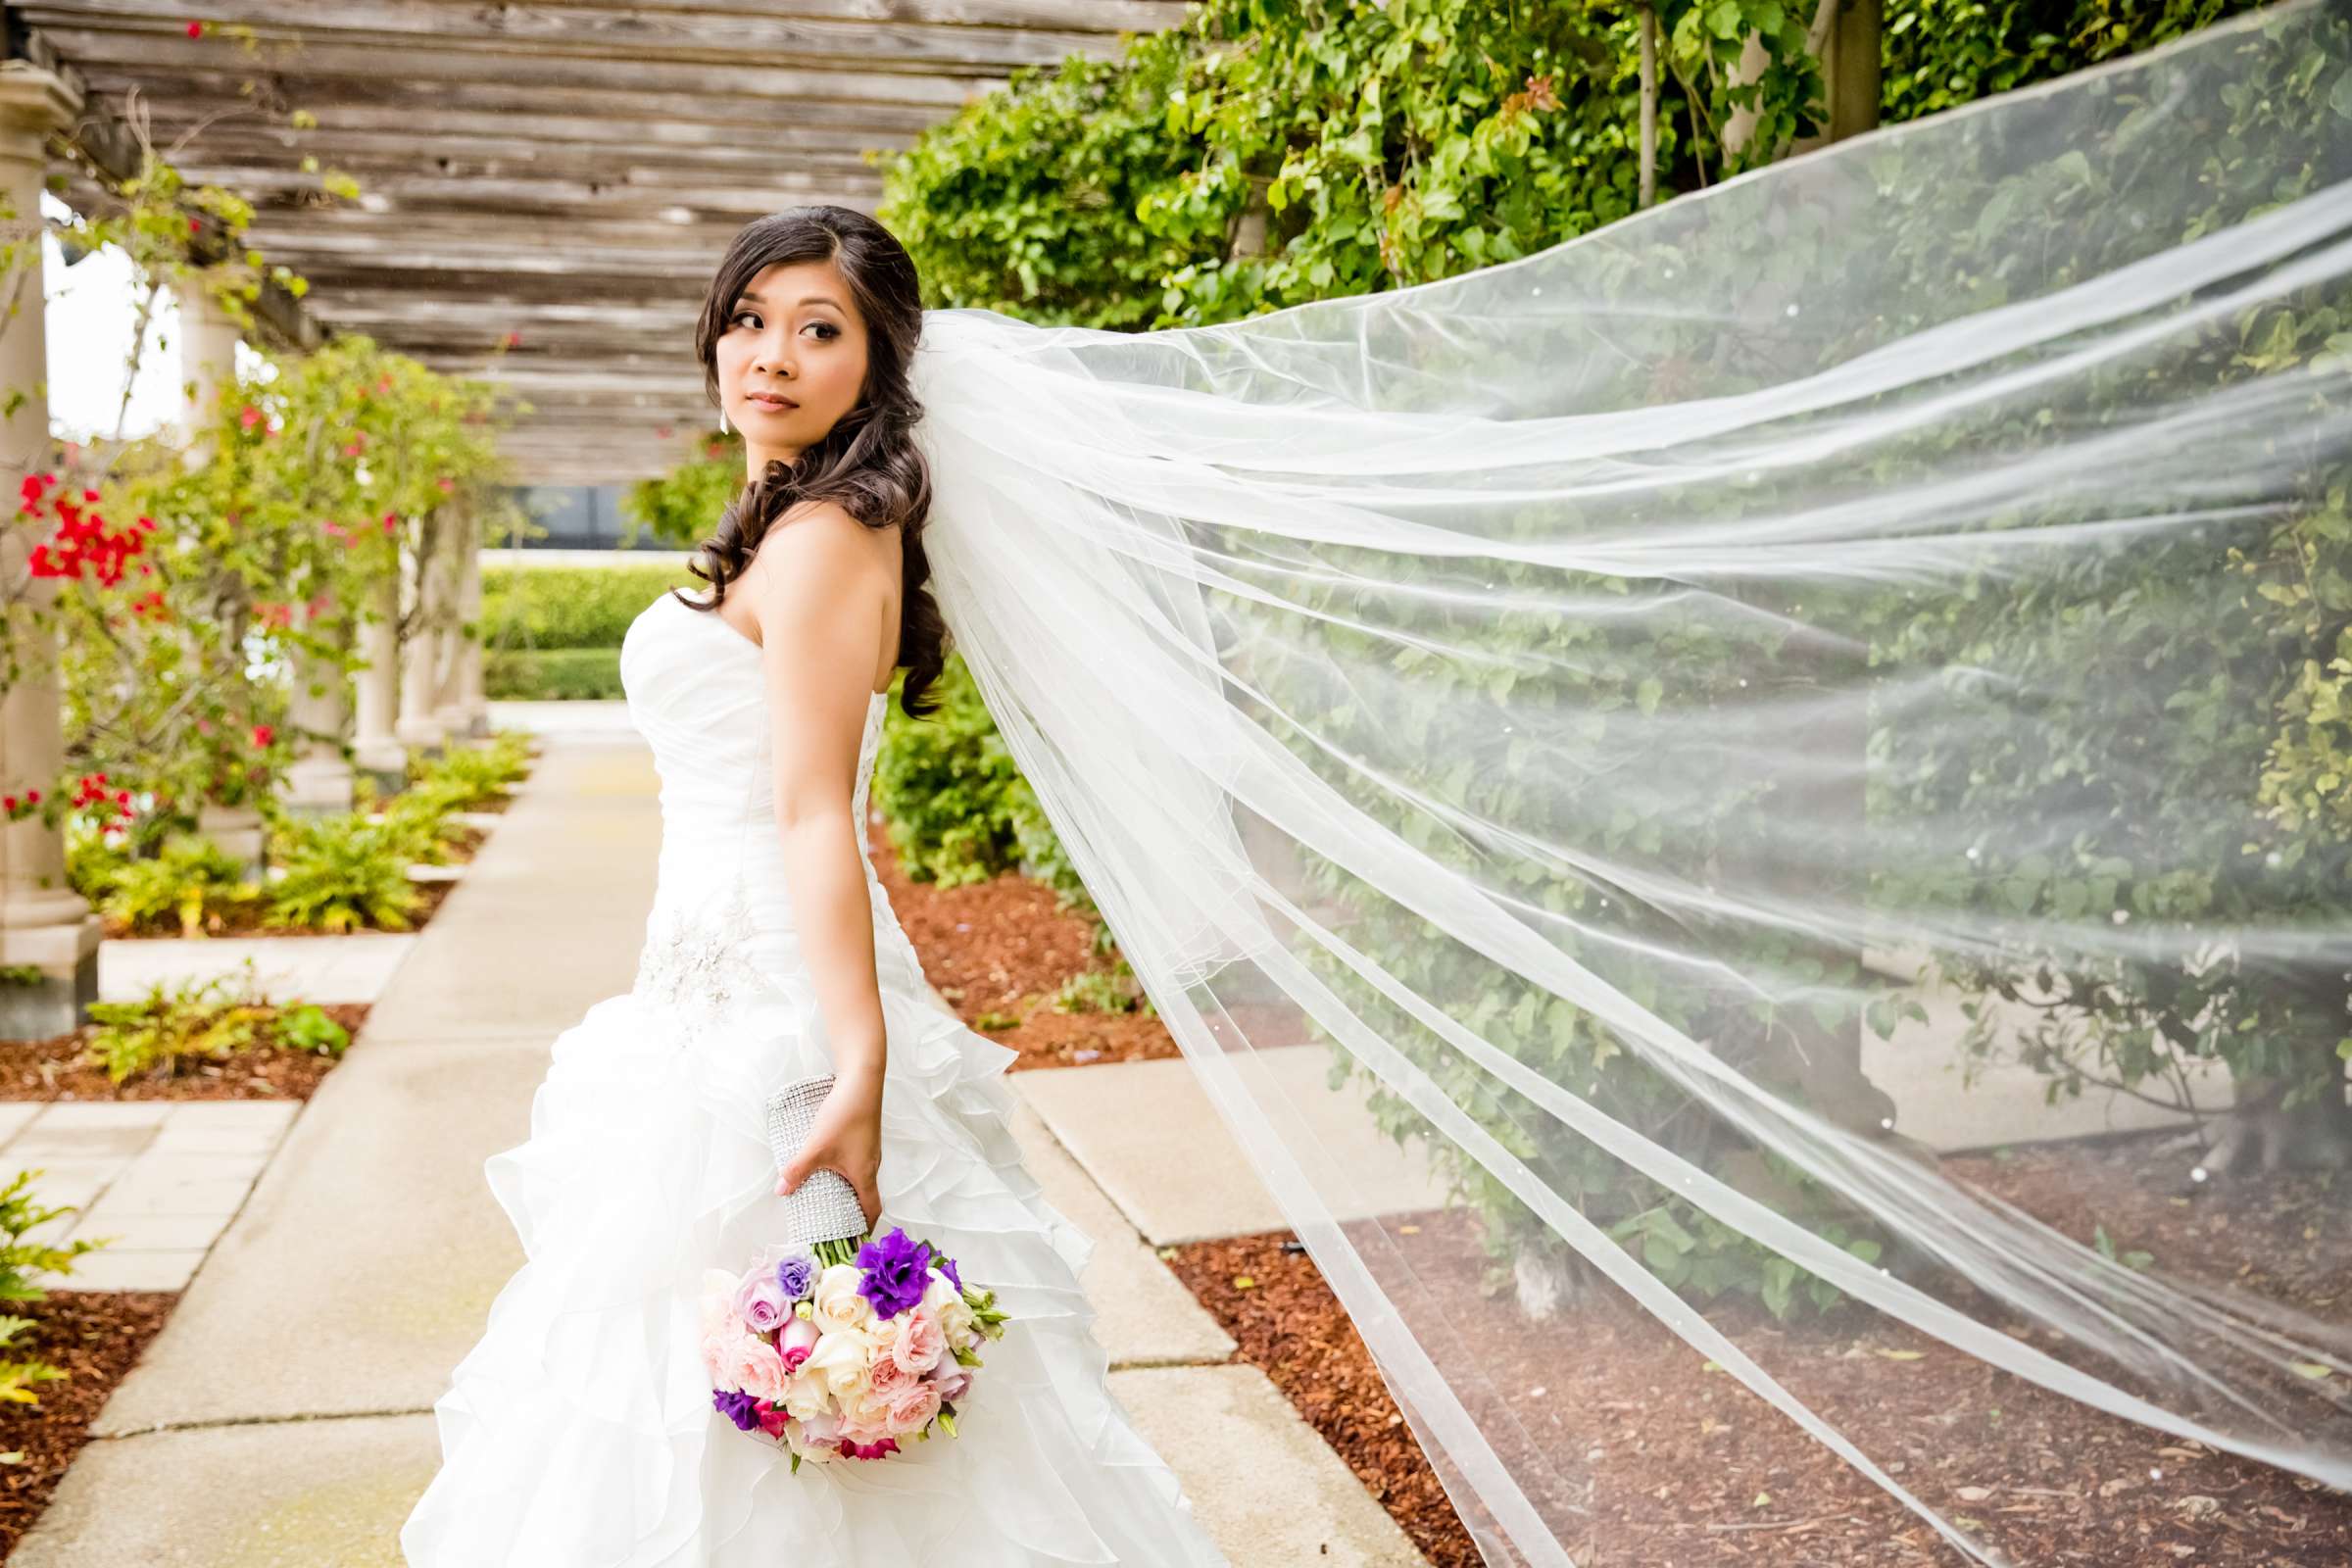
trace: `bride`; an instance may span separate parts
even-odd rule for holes
[[[703,550],[705,596],[662,595],[629,626],[620,661],[629,712],[655,753],[663,820],[657,891],[635,984],[558,1036],[524,1142],[488,1159],[485,1175],[527,1253],[435,1407],[443,1463],[399,1537],[412,1568],[659,1568],[954,1562],[965,1568],[1223,1564],[1168,1466],[1139,1436],[1111,1393],[1079,1276],[1093,1244],[1042,1197],[1009,1131],[1008,1051],[938,1010],[863,847],[867,793],[893,670],[905,665],[902,708],[920,718],[944,662],[942,617],[927,589],[922,531],[930,496],[908,372],[922,319],[914,266],[886,228],[845,208],[783,212],[745,226],[718,267],[696,337],[710,387],[745,438],[749,483]],[[777,1201],[821,1166],[851,1182],[868,1221],[937,1243],[1008,1315],[955,1440],[923,1443],[888,1459],[793,1468],[716,1411],[699,1348],[698,1283],[780,1239]],[[830,1071],[836,1081],[800,1154],[779,1173],[763,1137],[762,1101],[785,1082]]]

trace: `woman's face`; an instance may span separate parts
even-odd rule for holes
[[[714,347],[721,405],[730,424],[744,434],[748,475],[756,479],[771,458],[789,462],[825,435],[860,399],[867,364],[867,333],[836,266],[830,260],[771,266],[757,274],[729,307],[730,317]],[[765,402],[760,394],[777,394],[789,403]]]

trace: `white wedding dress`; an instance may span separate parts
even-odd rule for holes
[[[706,1268],[737,1268],[779,1234],[774,1162],[763,1136],[762,1100],[779,1085],[831,1068],[822,1020],[793,927],[778,835],[772,830],[768,716],[759,649],[730,625],[662,596],[631,622],[619,661],[631,719],[654,750],[662,820],[657,892],[635,982],[557,1036],[524,1143],[489,1157],[484,1173],[527,1254],[434,1407],[443,1463],[399,1536],[411,1568],[881,1568],[902,1563],[1011,1568],[1063,1564],[1225,1565],[1172,1473],[1114,1400],[1078,1275],[1094,1244],[1042,1197],[1008,1130],[1015,1098],[1002,1075],[1014,1054],[931,1005],[916,956],[867,860],[878,981],[888,1028],[878,1225],[938,1243],[1011,1317],[1004,1338],[990,1342],[956,1440],[937,1436],[886,1460],[802,1465],[717,1412],[699,1353],[697,1291]],[[871,701],[858,767],[854,820],[862,825],[886,696]]]

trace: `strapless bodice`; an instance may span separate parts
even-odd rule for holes
[[[664,592],[631,621],[620,651],[620,675],[631,721],[650,746],[660,781],[662,831],[654,904],[635,990],[694,1011],[723,1005],[732,985],[756,978],[790,991],[806,974],[795,931],[782,845],[774,820],[772,732],[760,647],[712,612],[697,611]],[[920,971],[874,869],[864,834],[871,773],[878,754],[887,692],[870,699],[853,787],[853,819],[874,919],[879,979],[885,984],[921,984]]]

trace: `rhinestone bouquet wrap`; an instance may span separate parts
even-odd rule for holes
[[[794,1191],[783,1198],[785,1234],[803,1245],[814,1247],[821,1243],[865,1238],[868,1228],[855,1187],[835,1170],[813,1169]],[[784,1086],[764,1102],[767,1143],[779,1169],[798,1153],[808,1140],[818,1110],[834,1086],[834,1075],[827,1073],[798,1080]]]

